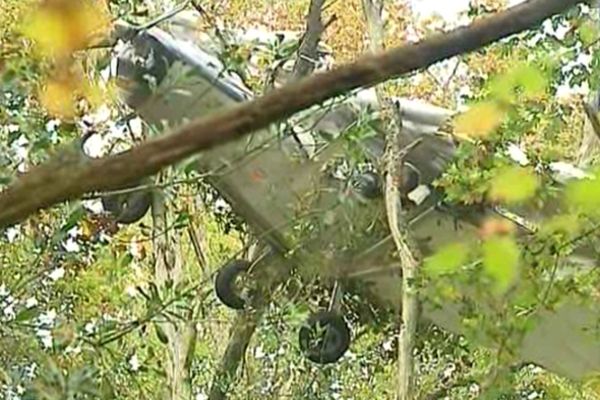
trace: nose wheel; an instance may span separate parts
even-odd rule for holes
[[[367,171],[357,176],[354,180],[353,185],[359,194],[366,199],[374,199],[382,196],[382,183],[380,178],[378,174],[372,171]]]

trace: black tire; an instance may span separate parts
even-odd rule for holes
[[[125,224],[132,224],[142,219],[146,215],[150,208],[152,203],[152,194],[149,192],[137,192],[128,196],[125,201],[121,212],[117,218],[117,222]]]
[[[381,180],[378,174],[372,171],[368,171],[359,175],[356,179],[355,183],[355,187],[361,196],[367,199],[374,199],[382,196],[383,193]]]
[[[119,196],[115,195],[110,195],[112,196],[103,196],[101,199],[102,206],[105,211],[113,215],[119,215],[121,211],[121,206],[119,200]]]
[[[319,364],[327,364],[336,362],[343,356],[348,349],[351,341],[350,330],[342,316],[332,311],[324,311],[311,315],[308,319],[305,325],[300,328],[299,335],[299,347],[309,360]]]
[[[415,189],[420,183],[420,174],[416,168],[411,164],[405,163],[402,173],[402,181],[400,187],[400,192],[406,195]]]
[[[251,264],[246,260],[233,260],[221,268],[218,273],[215,280],[215,292],[219,300],[228,307],[237,310],[242,310],[247,302],[236,293],[235,283],[238,276],[248,271]]]
[[[152,195],[151,191],[139,191],[137,192],[111,195],[102,197],[102,204],[104,209],[112,215],[116,222],[124,224],[132,224],[142,219],[146,214],[150,208],[152,203]],[[132,185],[131,187],[139,186],[137,185]]]

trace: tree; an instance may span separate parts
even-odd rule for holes
[[[482,21],[469,28],[361,60],[275,90],[255,101],[175,131],[175,136],[164,136],[162,127],[150,127],[150,140],[134,127],[141,121],[112,104],[105,120],[89,112],[100,91],[84,85],[80,109],[62,108],[65,104],[37,94],[37,82],[44,82],[56,66],[80,66],[81,76],[95,77],[106,59],[104,50],[80,53],[55,64],[35,57],[15,28],[31,4],[8,1],[0,5],[3,89],[0,137],[3,159],[2,184],[8,184],[0,196],[11,208],[0,207],[6,227],[0,242],[0,300],[4,308],[0,332],[3,397],[15,398],[24,391],[32,398],[157,398],[168,387],[172,396],[207,398],[213,386],[216,398],[272,397],[311,398],[394,398],[397,345],[388,339],[397,335],[396,314],[372,310],[370,298],[347,295],[343,300],[356,335],[350,353],[334,365],[319,367],[308,363],[296,347],[296,330],[311,309],[320,306],[329,298],[321,282],[299,285],[297,275],[287,275],[262,288],[258,313],[233,315],[213,302],[211,281],[214,270],[246,245],[240,240],[248,230],[223,209],[220,197],[188,163],[162,169],[216,142],[202,139],[203,133],[225,121],[213,134],[238,134],[286,117],[307,106],[358,85],[385,82],[389,76],[424,68],[452,54],[457,66],[444,82],[435,67],[386,84],[388,94],[416,93],[453,108],[455,88],[469,86],[471,110],[454,122],[454,133],[469,133],[447,174],[440,181],[449,200],[471,205],[490,200],[510,206],[514,200],[528,207],[552,194],[550,182],[537,182],[528,171],[507,168],[506,143],[516,141],[527,145],[527,157],[543,166],[560,156],[574,157],[583,111],[579,103],[560,104],[550,99],[558,82],[589,80],[590,72],[558,68],[594,46],[595,29],[572,29],[564,38],[554,40],[540,28],[509,36],[579,2],[533,1],[491,19],[494,30]],[[580,182],[566,190],[571,203],[583,209],[583,214],[567,213],[543,222],[544,229],[523,249],[509,227],[494,220],[482,221],[482,246],[459,242],[425,258],[416,283],[420,298],[455,299],[459,288],[470,285],[476,291],[464,304],[463,324],[469,329],[461,337],[419,320],[414,353],[417,398],[474,398],[484,391],[492,398],[519,398],[536,395],[551,398],[591,398],[594,380],[587,389],[539,369],[513,362],[511,350],[540,314],[575,291],[582,301],[593,301],[598,280],[594,273],[572,279],[558,279],[566,269],[556,261],[566,259],[573,237],[593,236],[594,183]],[[127,182],[162,170],[161,179],[149,186],[163,195],[155,200],[154,214],[133,225],[116,224],[110,215],[90,211],[97,195],[86,192],[121,188]],[[230,14],[215,12],[214,4],[193,5],[218,37],[227,42],[231,20],[243,25],[267,8],[238,1],[228,5]],[[132,152],[91,161],[81,159],[69,145],[89,129],[111,135],[121,128],[125,134],[108,144],[117,150],[134,146]],[[347,42],[337,23],[353,18],[345,2],[325,4],[324,35],[342,57],[352,58],[361,41]],[[324,2],[282,2],[275,4],[275,25],[283,29],[303,26],[308,9],[308,26]],[[140,2],[109,2],[111,14],[151,21],[163,4],[148,13]],[[586,18],[579,7],[550,19],[550,24],[574,24]],[[368,131],[359,124],[342,151],[361,160],[356,142]],[[235,68],[245,68],[244,49],[231,46],[223,56]],[[492,331],[501,346],[490,349],[475,346],[479,332]],[[484,253],[482,271],[464,265],[467,252]],[[500,5],[483,1],[470,9],[471,14],[494,13]],[[64,76],[52,87],[61,100],[69,98]],[[478,313],[481,306],[491,306],[496,317],[492,322]],[[309,53],[320,35],[305,35],[304,50]],[[273,105],[284,97],[303,92],[307,87],[316,89],[291,101]],[[73,118],[54,119],[48,112],[82,112]],[[272,49],[273,66],[291,53]],[[538,265],[525,276],[518,274],[521,265]],[[410,60],[387,69],[401,55],[410,55]],[[228,387],[218,389],[218,376],[227,375]],[[527,54],[540,68],[523,66]],[[390,18],[405,21],[397,13],[390,4]],[[233,115],[251,115],[249,120],[235,122]],[[52,152],[58,152],[57,164],[47,163]],[[61,202],[85,195],[85,202]],[[328,216],[319,212],[314,218],[324,222]],[[526,43],[541,34],[535,47]],[[232,326],[231,343],[224,326]],[[252,112],[266,105],[265,115]],[[33,192],[28,191],[29,183],[39,184]],[[384,60],[384,65],[372,66],[373,60]],[[335,90],[326,83],[339,82]]]

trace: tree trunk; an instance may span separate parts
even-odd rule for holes
[[[192,400],[192,392],[189,368],[193,354],[197,335],[193,312],[189,312],[187,321],[175,320],[157,323],[167,338],[168,357],[165,364],[165,370],[167,377],[167,387],[168,393],[166,398],[170,400]],[[183,280],[183,264],[181,244],[182,235],[175,235],[169,229],[167,209],[162,191],[156,190],[153,198],[152,211],[153,221],[154,275],[155,283],[159,289],[164,289],[168,281],[174,286]]]
[[[397,380],[397,391],[399,400],[412,400],[414,396],[414,369],[413,354],[418,314],[418,295],[411,286],[416,277],[421,257],[420,252],[409,232],[408,225],[402,216],[401,195],[399,188],[402,181],[402,168],[405,152],[411,149],[402,149],[402,122],[400,110],[396,110],[393,104],[385,94],[383,85],[379,85],[375,88],[380,107],[389,118],[389,132],[386,138],[386,170],[385,201],[389,227],[400,258],[402,270],[402,294],[401,305],[399,345]],[[384,35],[382,15],[384,0],[362,0],[370,41],[370,50],[374,53],[384,50]]]
[[[210,389],[209,400],[225,400],[227,397],[227,393],[231,385],[235,380],[237,371],[246,351],[252,336],[263,314],[263,309],[253,312],[241,313],[237,315],[233,323],[228,345],[222,358],[220,366],[216,372]]]
[[[579,167],[583,169],[588,168],[597,162],[600,154],[600,139],[598,136],[599,132],[596,132],[592,125],[590,119],[586,114],[584,121],[583,135],[578,154],[577,161]],[[588,98],[589,103],[593,112],[597,114],[600,110],[600,88],[596,87],[591,89],[591,92]],[[590,5],[592,8],[590,12],[590,18],[596,21],[597,24],[600,24],[600,1],[596,0],[593,0]]]

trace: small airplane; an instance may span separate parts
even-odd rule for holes
[[[268,247],[267,254],[285,257],[291,269],[308,282],[315,279],[332,284],[333,293],[328,307],[311,315],[299,334],[299,345],[311,361],[324,364],[338,361],[350,347],[351,332],[341,313],[341,297],[353,282],[359,282],[357,291],[376,308],[397,312],[400,306],[401,270],[393,254],[395,247],[388,229],[383,196],[383,178],[380,170],[385,148],[385,130],[377,114],[379,106],[371,89],[363,89],[303,111],[289,120],[199,154],[197,158],[197,169],[208,176],[207,180],[248,224],[257,238]],[[203,36],[193,40],[190,31],[155,27],[145,30],[131,30],[126,24],[121,26],[124,39],[117,48],[111,68],[123,92],[123,99],[147,124],[175,128],[191,120],[251,99],[253,94],[240,76],[230,71],[218,55],[218,44]],[[402,204],[411,232],[424,256],[429,256],[444,245],[478,237],[480,223],[491,216],[505,218],[518,226],[520,236],[525,238],[536,229],[536,224],[557,210],[557,203],[550,204],[541,211],[524,208],[509,210],[494,206],[470,207],[447,204],[443,192],[433,184],[447,169],[457,152],[456,138],[443,132],[445,123],[457,112],[409,98],[394,98],[401,112],[403,137],[407,143],[420,142],[405,155],[400,192],[404,194]],[[539,311],[534,328],[525,335],[518,350],[518,358],[570,378],[581,379],[600,371],[600,339],[585,330],[598,322],[600,313],[570,297],[553,309]],[[260,261],[233,259],[219,270],[215,280],[215,291],[220,300],[231,309],[245,309],[250,302],[236,287],[237,279],[254,269],[274,268],[268,255]],[[451,332],[462,333],[460,301],[431,305],[426,300],[422,306],[422,317]],[[593,247],[583,243],[566,262],[570,266],[559,280],[575,274],[585,274],[597,265],[598,256]],[[236,38],[246,44],[268,45],[286,39],[286,33],[242,32]],[[558,186],[571,179],[588,179],[585,172],[563,162],[552,163]],[[326,325],[325,336],[312,344],[316,325]],[[347,154],[349,140],[360,151],[359,162]],[[327,65],[327,51],[322,49],[318,65]],[[285,84],[285,65],[275,84]]]

